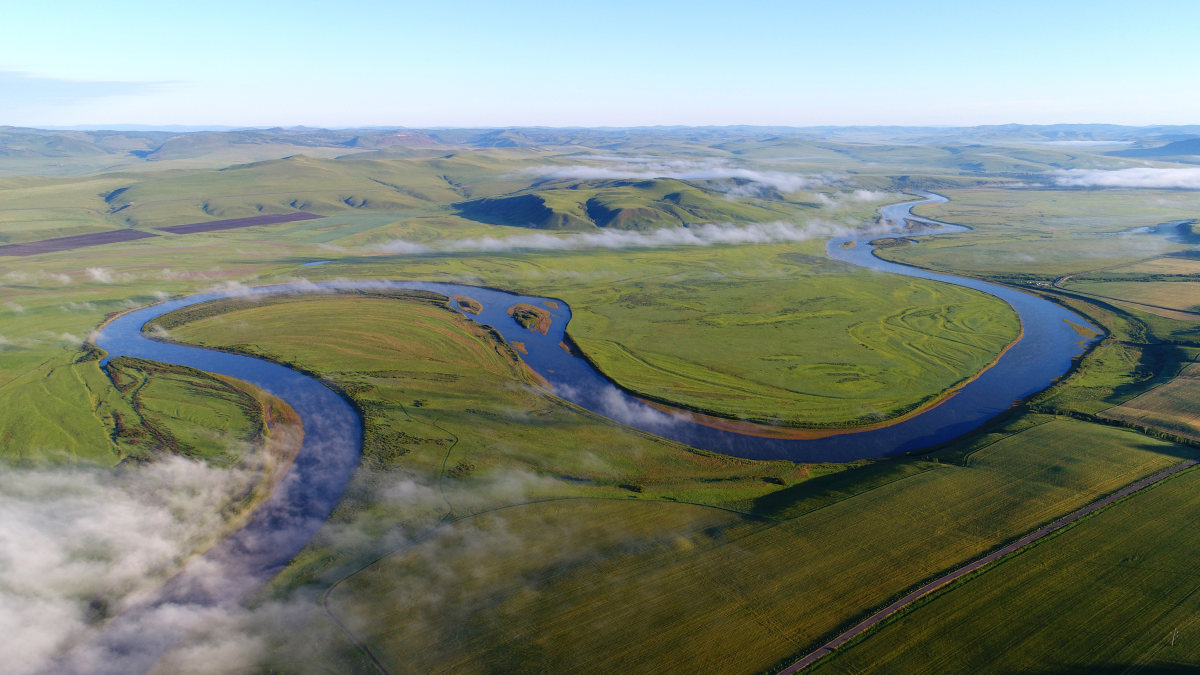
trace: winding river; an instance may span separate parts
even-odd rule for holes
[[[480,315],[463,314],[496,329],[508,342],[523,342],[528,353],[522,358],[549,383],[555,394],[582,407],[637,428],[699,448],[746,458],[839,462],[898,454],[947,441],[975,428],[1060,377],[1089,343],[1071,324],[1091,328],[1085,319],[1055,304],[1023,292],[972,279],[936,273],[889,262],[874,256],[869,241],[889,235],[880,233],[830,241],[826,248],[832,258],[882,271],[973,288],[1003,299],[1020,314],[1024,335],[986,371],[938,405],[895,425],[804,440],[763,438],[713,428],[694,421],[687,413],[665,413],[622,391],[589,364],[563,347],[571,311],[562,300],[516,295],[499,290],[442,283],[410,282],[335,282],[316,285],[322,289],[416,289],[472,297],[484,306]],[[315,379],[279,365],[239,355],[153,340],[142,333],[142,326],[168,311],[232,295],[228,293],[209,293],[173,300],[130,312],[109,322],[93,340],[112,357],[124,355],[196,368],[242,379],[287,401],[303,419],[304,443],[291,470],[273,494],[256,510],[247,526],[225,539],[170,582],[157,598],[118,619],[133,627],[155,609],[171,604],[219,605],[239,601],[270,578],[300,552],[331,513],[360,458],[362,429],[358,415],[343,398]],[[883,207],[884,224],[902,225],[906,218],[926,225],[921,235],[960,231],[968,229],[913,216],[910,209],[917,204],[945,201],[943,197],[927,193],[924,200]],[[548,309],[553,319],[547,335],[523,329],[505,311],[520,301]],[[106,649],[141,650],[136,632],[118,628],[105,631]],[[314,290],[308,286],[270,286],[252,292],[263,295]],[[146,654],[147,669],[153,664],[157,654]]]

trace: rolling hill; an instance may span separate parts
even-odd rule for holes
[[[455,205],[460,215],[483,223],[552,230],[601,227],[627,230],[642,230],[714,222],[767,222],[792,217],[797,209],[808,206],[791,202],[750,199],[735,200],[720,192],[677,179],[660,178],[639,180],[594,180],[554,182],[505,196],[464,201]]]
[[[1155,147],[1133,148],[1107,153],[1112,156],[1137,158],[1173,159],[1196,162],[1200,157],[1200,137],[1194,137],[1175,141]]]

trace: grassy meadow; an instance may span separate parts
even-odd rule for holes
[[[14,319],[0,330],[5,342],[0,353],[0,375],[35,377],[53,365],[74,359],[73,350],[106,314],[155,300],[155,295],[183,293],[229,284],[263,284],[297,279],[391,278],[465,282],[563,298],[575,313],[568,332],[594,361],[622,385],[645,396],[722,415],[800,426],[844,426],[892,417],[926,403],[987,365],[1018,334],[1015,316],[999,301],[979,293],[916,280],[902,280],[826,260],[819,239],[791,243],[665,248],[397,255],[350,243],[382,236],[377,229],[416,240],[437,227],[422,221],[395,223],[380,215],[365,214],[202,234],[170,235],[87,251],[90,265],[80,266],[75,251],[4,262],[5,295],[0,310]],[[29,403],[56,414],[76,415],[74,403],[47,398]],[[442,231],[473,237],[499,227],[461,222]],[[23,434],[13,440],[54,451],[51,441]],[[325,258],[333,262],[305,269],[302,264]]]
[[[580,292],[560,293],[578,312],[568,331],[590,360],[621,385],[646,398],[702,412],[770,424],[803,427],[835,427],[869,423],[903,414],[939,398],[939,394],[982,371],[1020,332],[1019,320],[1003,302],[967,289],[896,277],[862,274],[847,266],[815,264],[811,255],[782,251],[771,261],[779,276],[766,279],[761,271],[740,275],[735,267],[714,281],[674,275]],[[797,271],[805,282],[797,284]]]
[[[246,309],[243,302],[229,303],[230,310],[178,325],[168,317],[174,339],[262,355],[285,364],[296,364],[334,382],[356,402],[367,423],[364,464],[380,471],[419,472],[433,480],[515,471],[545,473],[555,483],[574,487],[573,494],[623,498],[632,495],[671,494],[677,482],[684,481],[693,499],[723,505],[742,502],[808,475],[810,468],[786,462],[758,463],[698,451],[617,425],[563,402],[533,387],[533,378],[519,362],[515,353],[485,329],[424,294],[399,293],[393,298],[359,294],[284,298]],[[709,481],[691,482],[692,477],[708,473]]]
[[[536,663],[535,668],[604,670],[649,664],[668,669],[713,667],[744,672],[768,668],[920,581],[1171,463],[1192,451],[1127,431],[1039,416],[979,437],[965,449],[851,469],[736,460],[694,451],[621,428],[517,383],[524,377],[516,361],[481,329],[434,300],[348,296],[288,299],[214,315],[170,329],[178,339],[255,352],[278,361],[300,363],[349,392],[367,415],[367,455],[348,497],[328,528],[279,583],[329,586],[326,607],[390,668],[473,672]],[[397,529],[420,543],[390,551],[373,544],[338,546],[345,528],[374,532],[376,543],[392,540]],[[426,498],[399,504],[375,496],[398,482]],[[500,437],[496,425],[524,422]],[[865,472],[856,490],[852,473]]]
[[[726,520],[724,528],[712,525],[713,514],[697,510],[687,526],[662,519],[668,527],[653,539],[638,531],[638,521],[665,509],[649,505],[619,521],[632,523],[620,547],[587,535],[592,516],[605,517],[610,509],[579,504],[554,507],[572,522],[552,556],[510,535],[547,521],[545,504],[511,509],[488,520],[457,523],[452,532],[379,561],[334,588],[326,605],[337,618],[361,628],[356,637],[388,664],[407,664],[418,653],[415,670],[482,672],[533,663],[537,669],[609,671],[613,669],[760,671],[816,644],[818,640],[932,574],[979,554],[1073,502],[1095,495],[1143,471],[1172,461],[1170,446],[1144,445],[1126,432],[1093,435],[1058,426],[1027,439],[1058,442],[1064,453],[1079,452],[1078,441],[1102,448],[1079,466],[1057,464],[1065,455],[1022,454],[1010,446],[996,447],[967,467],[935,469],[776,523],[760,524]],[[490,529],[510,534],[499,555],[463,553]],[[419,621],[395,621],[398,605],[418,615]],[[448,581],[445,595],[430,579]],[[586,543],[572,545],[580,529]]]
[[[1014,313],[995,298],[960,288],[862,270],[826,258],[825,237],[874,223],[879,205],[907,199],[904,190],[932,189],[952,198],[918,212],[974,228],[880,251],[888,259],[1013,284],[1074,308],[1105,329],[1106,337],[1054,386],[963,438],[915,455],[839,464],[748,461],[699,451],[616,424],[548,395],[519,360],[520,351],[426,293],[349,293],[232,301],[180,313],[163,324],[172,339],[250,353],[314,373],[347,394],[365,421],[364,458],[333,518],[262,597],[317,597],[330,644],[305,663],[269,649],[256,662],[261,670],[356,669],[374,659],[400,672],[587,671],[771,671],[933,577],[1196,452],[1195,359],[1200,350],[1193,243],[1128,230],[1197,216],[1200,197],[1189,191],[1051,189],[1047,171],[1141,165],[1104,152],[982,137],[877,139],[881,132],[542,130],[266,131],[191,134],[68,134],[70,142],[24,138],[21,156],[0,156],[0,243],[305,210],[326,218],[0,259],[0,456],[19,465],[136,464],[174,453],[221,467],[257,466],[266,487],[296,446],[294,418],[282,403],[236,381],[140,360],[116,359],[105,372],[84,342],[106,316],[170,296],[299,280],[412,279],[484,285],[564,300],[575,312],[568,333],[584,354],[622,386],[646,398],[726,417],[803,427],[837,427],[878,422],[929,404],[991,362],[1020,330]],[[985,654],[1005,654],[995,670],[1032,667],[1025,655],[1076,636],[1051,665],[1065,670],[1133,664],[1197,664],[1194,653],[1162,647],[1166,622],[1186,628],[1192,472],[1119,504],[927,603],[879,632],[907,631],[883,645],[872,635],[827,664],[836,671],[986,667]],[[803,234],[731,243],[655,241],[655,232],[714,222],[749,227],[782,220]],[[583,246],[579,236],[610,239],[617,232],[640,243]],[[647,167],[666,157],[688,177],[659,176]]]
[[[282,401],[245,383],[184,367],[126,358],[114,359],[105,373],[98,365],[99,352],[81,352],[76,361],[24,379],[37,394],[21,396],[22,388],[12,387],[3,400],[9,429],[1,450],[6,461],[30,463],[46,460],[113,465],[124,462],[149,461],[166,454],[202,459],[224,467],[255,457],[275,424],[295,425],[295,415]],[[42,452],[22,452],[29,447],[15,441],[35,438],[44,444]],[[77,411],[58,418],[55,413],[72,405]]]
[[[446,256],[363,257],[322,265],[305,274],[311,279],[394,277],[398,265],[412,278],[494,285],[503,276],[505,288],[565,299],[574,313],[567,332],[590,360],[622,386],[647,398],[718,415],[800,427],[833,427],[867,423],[897,416],[938,398],[939,393],[975,375],[1017,336],[1020,329],[1014,313],[998,300],[974,291],[922,281],[877,274],[825,259],[821,240],[794,243],[611,251],[568,251]]]
[[[740,222],[769,222],[811,214],[817,204],[784,201],[781,195],[770,201],[751,197],[735,200],[729,199],[717,189],[701,187],[676,179],[646,179],[640,180],[574,181],[543,184],[509,195],[463,202],[455,205],[461,215],[488,223],[551,230],[603,227],[624,230],[646,230],[692,224]]]
[[[973,189],[944,191],[951,202],[918,206],[914,212],[927,217],[967,225],[973,231],[924,239],[919,245],[889,249],[883,255],[887,258],[924,267],[979,276],[1050,281],[1062,276],[1080,274],[1129,264],[1190,249],[1189,245],[1158,234],[1120,234],[1134,229],[1192,217],[1200,210],[1200,196],[1188,191],[1120,190]]]

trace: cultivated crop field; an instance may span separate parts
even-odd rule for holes
[[[1193,469],[1093,516],[1024,553],[941,594],[815,668],[814,672],[841,672],[932,670],[951,672],[1082,671],[1186,672],[1200,660],[1200,627],[1196,619],[1200,612],[1194,561],[1198,552],[1196,530],[1200,517],[1200,473]]]
[[[1101,412],[1103,417],[1166,430],[1184,437],[1200,441],[1200,364],[1189,364],[1176,377],[1121,405]]]
[[[1200,321],[1200,281],[1186,281],[1181,280],[1169,282],[1139,281],[1117,282],[1081,281],[1065,284],[1065,288],[1109,300],[1124,301],[1138,305],[1144,311],[1178,319]]]
[[[1146,276],[1163,275],[1187,275],[1200,274],[1200,257],[1181,255],[1163,256],[1149,259],[1132,265],[1114,268],[1110,271],[1117,274],[1134,274]]]

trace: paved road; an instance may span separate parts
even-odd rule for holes
[[[913,602],[928,595],[952,582],[1018,550],[1116,501],[1156,483],[1197,464],[1198,460],[1189,460],[1130,485],[1115,493],[1088,505],[1011,543],[987,556],[980,558],[926,584],[869,617],[780,672],[786,675],[795,673],[818,661],[849,641],[868,630]]]

